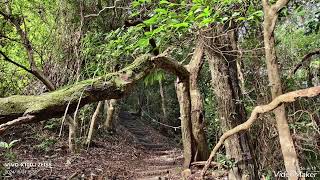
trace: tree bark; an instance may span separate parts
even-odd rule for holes
[[[110,132],[113,131],[114,125],[114,120],[117,114],[116,111],[117,113],[117,101],[116,99],[112,99],[110,100],[106,100],[105,102],[107,105],[107,110],[106,119],[104,125],[106,128],[106,130]]]
[[[263,4],[264,16],[264,21],[263,25],[264,33],[264,40],[266,60],[269,82],[270,82],[272,98],[273,99],[282,94],[282,85],[279,71],[278,64],[275,47],[275,42],[274,31],[276,23],[278,16],[278,11],[285,6],[288,2],[288,0],[279,0],[273,5],[269,5],[269,2],[266,0],[262,0]],[[282,105],[274,110],[277,126],[281,148],[284,160],[284,164],[287,172],[292,173],[300,173],[299,162],[298,158],[290,132],[286,115],[285,107],[286,106]],[[288,178],[293,180],[298,179],[298,176],[291,176]]]
[[[167,124],[168,122],[167,116],[166,105],[165,100],[166,102],[164,91],[162,80],[161,79],[157,82],[159,82],[159,89],[161,100],[162,118],[161,116],[161,119],[162,123]],[[160,131],[164,133],[168,133],[167,129],[165,128],[167,127],[161,126],[160,129]]]
[[[166,106],[165,99],[164,90],[162,82],[162,80],[159,80],[159,88],[161,99],[161,105],[163,116],[162,121],[163,119],[163,123],[166,123],[167,121],[167,115]]]
[[[189,64],[185,66],[190,74],[189,78],[185,81],[177,79],[176,87],[176,91],[180,107],[181,123],[182,131],[182,135],[184,139],[183,143],[184,149],[188,149],[184,155],[187,159],[183,167],[188,168],[191,162],[199,160],[206,160],[209,155],[208,147],[204,130],[204,120],[203,107],[202,100],[199,88],[197,84],[198,76],[203,63],[203,40],[199,39],[196,46],[193,56]],[[191,135],[189,131],[193,133]]]
[[[194,156],[194,146],[192,135],[192,127],[190,114],[191,112],[189,85],[188,79],[182,80],[181,81],[178,77],[176,84],[176,91],[180,109],[180,113],[181,127],[183,144],[184,154],[183,152],[184,158],[184,162],[183,167],[185,168],[189,168]]]
[[[66,118],[69,130],[68,143],[70,152],[74,153],[77,152],[78,148],[77,143],[77,137],[78,127],[78,123],[77,119],[75,119],[68,115],[68,117]]]
[[[218,105],[217,109],[221,124],[222,132],[226,132],[244,121],[246,117],[245,109],[241,102],[242,98],[239,84],[236,61],[237,56],[236,51],[237,51],[235,43],[235,34],[233,30],[226,30],[221,26],[217,26],[213,33],[208,36],[211,37],[215,37],[210,39],[206,49],[206,53],[209,63],[212,79],[212,87],[213,87]],[[256,179],[257,172],[253,163],[237,163],[249,160],[253,162],[254,157],[249,147],[249,140],[246,134],[232,136],[224,142],[227,156],[236,161],[236,166],[229,171],[229,180],[246,179]]]
[[[195,154],[194,161],[203,161],[207,159],[209,155],[209,151],[207,141],[206,135],[204,131],[205,123],[203,108],[203,102],[201,94],[197,83],[199,74],[203,64],[204,43],[202,38],[198,38],[197,42],[193,56],[190,62],[187,67],[190,73],[190,87],[191,109],[191,116],[192,130],[193,136],[195,143]]]

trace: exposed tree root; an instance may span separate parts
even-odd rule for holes
[[[265,105],[256,106],[252,112],[250,117],[247,121],[224,133],[220,138],[220,139],[212,151],[209,158],[206,163],[201,173],[201,177],[203,178],[211,163],[213,158],[217,152],[219,148],[223,145],[224,141],[229,137],[241,131],[249,129],[253,123],[254,123],[257,118],[259,114],[269,112],[273,110],[282,104],[296,101],[297,98],[308,97],[312,97],[316,96],[320,94],[320,85],[315,87],[295,91],[284,94],[281,95],[277,97],[272,101],[269,104]]]

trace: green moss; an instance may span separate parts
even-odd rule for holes
[[[1,98],[0,101],[0,115],[13,114],[19,114],[23,113],[26,108],[28,107],[28,103],[36,98],[36,96],[24,96],[16,95],[14,96],[13,96],[5,98]]]
[[[132,71],[135,72],[133,73],[138,72],[135,70],[143,68],[149,64],[150,64],[150,60],[152,56],[149,54],[144,54],[146,55],[142,55],[137,58],[136,59],[134,62],[122,70],[122,72]],[[141,72],[141,71],[137,71],[139,72]]]
[[[43,110],[48,109],[52,109],[59,106],[66,106],[69,101],[77,101],[81,96],[83,91],[87,88],[91,86],[98,89],[104,89],[107,83],[111,86],[115,85],[119,90],[124,90],[127,84],[138,80],[146,74],[148,69],[153,68],[150,60],[152,55],[147,54],[139,57],[130,65],[122,70],[116,73],[112,73],[99,77],[82,81],[75,84],[63,87],[53,92],[46,93],[38,96],[13,96],[5,98],[0,98],[0,117],[13,114],[36,113]],[[90,95],[85,93],[84,93],[83,97]]]
[[[90,80],[82,81],[72,86],[65,87],[59,90],[52,92],[43,94],[39,96],[20,96],[18,95],[0,99],[0,115],[17,114],[29,113],[33,113],[47,108],[56,106],[58,104],[62,104],[66,103],[70,100],[72,100],[80,97],[83,90],[95,80],[91,79]]]

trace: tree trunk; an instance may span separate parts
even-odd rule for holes
[[[162,109],[163,117],[162,119],[164,123],[167,123],[167,116],[166,107],[165,98],[164,91],[163,87],[162,80],[159,80],[159,88],[161,99],[161,105]]]
[[[166,109],[165,96],[163,86],[161,78],[158,82],[159,82],[159,88],[161,100],[161,102],[162,116],[161,121],[162,123],[167,124],[168,122]],[[168,131],[165,126],[161,126],[160,129],[160,131],[167,134],[168,132]]]
[[[236,50],[234,45],[235,41],[235,33],[231,30],[224,30],[222,26],[218,26],[209,37],[217,37],[209,40],[208,48],[206,48],[206,53],[209,63],[212,79],[212,87],[213,87],[218,105],[217,109],[221,124],[222,132],[225,132],[239,124],[241,124],[246,118],[245,108],[241,102],[241,91],[239,85],[236,61]],[[235,135],[226,140],[224,144],[225,146],[227,156],[236,161],[236,166],[229,171],[229,180],[248,179],[256,179],[256,170],[253,164],[248,162],[249,159],[252,163],[253,155],[248,145],[249,140],[245,133],[240,135]],[[223,47],[219,49],[215,47]]]
[[[203,38],[199,38],[193,56],[190,62],[187,67],[190,73],[190,87],[191,109],[191,116],[192,130],[193,136],[195,143],[195,149],[196,147],[194,161],[202,161],[207,160],[208,156],[209,156],[209,152],[206,135],[204,131],[205,123],[203,109],[203,102],[201,94],[197,82],[199,74],[203,64],[203,55],[204,47]]]
[[[188,169],[190,165],[194,156],[194,151],[192,135],[192,127],[190,113],[191,112],[189,87],[189,83],[187,79],[182,81],[181,82],[178,78],[176,84],[176,91],[180,109],[180,112],[181,126],[183,145],[184,153],[183,152],[184,158],[184,162],[183,167]]]
[[[104,101],[99,101],[99,102],[93,115],[91,121],[89,130],[87,138],[86,143],[88,146],[89,148],[90,144],[94,130],[96,126],[95,123],[96,125],[96,121],[100,112],[103,102]]]
[[[278,96],[282,94],[282,87],[281,80],[278,67],[278,64],[275,47],[275,43],[274,30],[278,15],[278,11],[282,8],[287,4],[288,0],[278,0],[275,4],[270,6],[267,0],[263,0],[264,18],[263,28],[264,30],[264,40],[266,60],[269,82],[270,82],[272,98],[274,99]],[[285,165],[286,170],[289,174],[300,173],[299,163],[298,158],[290,132],[286,115],[285,107],[286,106],[282,105],[274,110],[279,136],[280,143]],[[298,179],[296,175],[288,177],[293,180]]]
[[[116,111],[117,113],[117,101],[116,99],[112,99],[110,100],[106,100],[105,102],[107,107],[107,111],[106,118],[104,125],[107,131],[111,132],[112,130],[113,132],[114,125],[114,121],[116,115],[117,115]]]
[[[77,119],[72,118],[69,114],[66,118],[67,121],[66,121],[68,125],[69,131],[68,141],[69,147],[70,152],[75,153],[77,152],[78,148],[77,144],[77,140],[76,136],[77,138],[78,123]]]

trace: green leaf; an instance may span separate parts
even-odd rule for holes
[[[211,10],[209,6],[207,7],[203,10],[203,13],[205,17],[209,17],[211,14]]]
[[[202,12],[202,7],[194,6],[194,10],[192,7],[191,12],[193,10],[195,14],[201,12]],[[197,8],[196,9],[196,7],[197,7]]]
[[[187,22],[183,22],[183,23],[174,24],[173,27],[178,28],[185,27],[189,27],[189,24]]]
[[[161,4],[169,4],[171,3],[166,0],[162,0],[158,3]]]
[[[8,143],[4,142],[0,142],[0,147],[3,148],[8,149],[9,146]]]
[[[140,39],[137,43],[137,45],[141,48],[147,47],[149,44],[149,39],[147,38],[144,38]]]
[[[248,18],[242,17],[240,17],[236,20],[239,21],[244,21]]]
[[[165,79],[165,75],[164,71],[160,70],[156,71],[148,75],[144,78],[144,83],[146,86],[151,85],[152,85],[157,82],[161,80]]]
[[[136,7],[140,6],[141,3],[138,1],[133,1],[131,5],[133,6],[131,7]]]
[[[154,16],[149,19],[144,21],[144,23],[148,26],[155,24],[158,20],[158,18],[156,15]]]
[[[155,29],[151,32],[151,37],[155,36],[154,35],[159,33],[165,29],[164,26],[161,26]]]
[[[202,20],[200,24],[203,25],[208,25],[214,22],[214,19],[212,18],[206,18]]]
[[[240,12],[236,12],[232,14],[232,17],[235,17],[240,15]]]
[[[167,14],[168,11],[166,9],[158,8],[154,10],[156,12],[160,14]]]
[[[264,11],[260,10],[258,11],[257,11],[252,14],[251,15],[251,16],[262,17],[263,16],[263,12]]]

